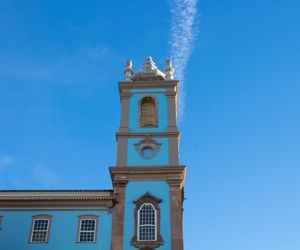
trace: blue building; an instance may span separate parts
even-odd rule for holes
[[[109,167],[113,186],[113,190],[0,190],[0,250],[127,250],[142,249],[183,250],[182,217],[183,187],[186,167],[178,164],[178,148],[179,132],[177,126],[177,105],[178,81],[173,80],[174,71],[170,60],[167,61],[164,73],[157,68],[151,57],[148,57],[141,70],[134,74],[132,70],[132,62],[127,60],[124,71],[124,80],[119,82],[119,89],[121,105],[121,113],[120,126],[116,134],[118,148],[116,166]]]

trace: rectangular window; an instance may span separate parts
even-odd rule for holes
[[[96,240],[96,226],[97,222],[96,219],[80,219],[79,232],[79,237],[78,242],[95,242]]]
[[[49,232],[50,222],[50,216],[34,216],[33,219],[31,233],[30,242],[33,243],[47,243],[48,241]]]
[[[49,220],[45,219],[36,219],[38,220],[34,220],[34,223],[32,231],[32,236],[31,241],[34,242],[46,242],[47,238],[49,222]]]

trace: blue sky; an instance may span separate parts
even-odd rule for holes
[[[181,132],[180,161],[187,166],[184,212],[185,249],[228,250],[300,250],[300,152],[300,79],[299,72],[300,30],[299,1],[258,0],[214,1],[198,1],[193,33],[196,37],[184,76],[184,107],[179,124]],[[135,70],[140,68],[146,56],[151,55],[161,69],[171,53],[172,1],[155,0],[151,1],[34,1],[21,1],[1,0],[0,8],[0,189],[11,189],[111,188],[108,166],[115,164],[116,152],[115,134],[119,121],[119,101],[117,83],[121,78],[125,59],[132,58]]]

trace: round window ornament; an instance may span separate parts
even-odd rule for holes
[[[156,152],[153,148],[149,146],[146,146],[141,149],[141,153],[144,158],[148,159],[152,158],[155,154]]]
[[[145,139],[142,140],[134,145],[135,148],[139,154],[142,158],[147,160],[152,158],[156,155],[160,148],[161,144],[156,141],[149,136],[146,136]]]

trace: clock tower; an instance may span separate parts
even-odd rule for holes
[[[160,71],[156,66],[151,57],[147,57],[141,70],[134,74],[131,61],[127,61],[124,70],[124,80],[118,83],[121,106],[120,126],[116,134],[118,148],[116,165],[110,167],[110,172],[114,189],[114,206],[112,212],[112,233],[111,250],[117,250],[142,249],[183,250],[182,219],[183,187],[185,174],[185,166],[179,165],[178,156],[178,150],[179,132],[177,126],[177,107],[178,81],[173,79],[174,71],[171,60],[167,60],[164,72]]]

